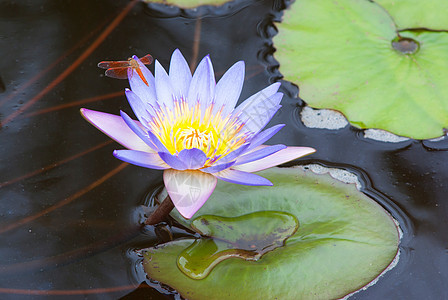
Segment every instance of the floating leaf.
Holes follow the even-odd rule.
[[[284,245],[284,241],[296,231],[299,225],[297,218],[290,214],[284,212],[268,211],[260,211],[233,218],[208,215],[204,215],[195,219],[191,224],[192,229],[201,234],[210,238],[199,239],[181,253],[178,259],[178,265],[181,271],[193,279],[204,279],[216,265],[223,260],[235,257],[250,260],[258,260],[266,253]]]
[[[276,211],[291,214],[299,220],[300,226],[294,234],[286,240],[285,245],[265,254],[258,261],[249,261],[238,258],[232,258],[222,261],[215,266],[208,276],[200,280],[193,279],[181,272],[177,266],[179,255],[194,243],[194,239],[177,240],[154,248],[149,248],[145,254],[144,268],[149,276],[174,288],[183,296],[189,299],[325,299],[341,297],[366,285],[381,273],[390,263],[397,253],[398,235],[396,227],[390,216],[374,201],[357,190],[354,185],[345,184],[334,179],[327,175],[318,175],[295,168],[289,169],[273,168],[259,173],[274,183],[273,187],[255,187],[219,182],[212,196],[196,215],[211,215],[227,217],[239,216],[262,211]],[[175,211],[172,215],[187,226],[197,226],[198,221],[184,220]],[[222,239],[226,241],[236,241],[233,231],[221,230],[226,235]],[[215,233],[214,226],[196,229],[207,234]],[[270,232],[260,224],[248,231]]]
[[[320,108],[331,108],[343,112],[351,123],[362,128],[379,128],[404,136],[420,139],[434,138],[443,134],[443,128],[448,127],[448,37],[448,32],[400,31],[401,39],[397,36],[397,29],[392,19],[382,7],[375,3],[365,0],[323,1],[307,0],[295,1],[285,14],[283,23],[278,24],[279,33],[274,39],[274,44],[277,49],[276,57],[280,63],[280,71],[286,79],[298,84],[301,96],[310,106]]]
[[[448,1],[444,0],[427,0],[423,1],[419,0],[375,0],[375,2],[381,5],[393,18],[399,29],[420,28],[426,28],[434,30],[448,30]]]

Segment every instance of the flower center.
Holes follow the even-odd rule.
[[[243,125],[237,118],[222,117],[220,111],[213,114],[213,105],[201,109],[200,103],[191,106],[183,99],[175,101],[173,109],[162,107],[157,109],[155,114],[147,124],[148,128],[155,134],[172,155],[178,153],[184,149],[188,149],[197,148],[204,152],[209,159],[206,163],[207,166],[212,164],[232,151],[243,145],[247,140],[249,134],[241,132]]]
[[[207,149],[208,145],[214,144],[214,139],[213,135],[209,132],[205,131],[201,131],[200,129],[190,127],[180,131],[180,132],[177,136],[177,141],[182,144],[185,149],[197,148],[198,149]]]

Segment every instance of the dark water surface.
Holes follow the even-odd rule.
[[[161,172],[123,164],[112,156],[112,150],[122,148],[85,121],[79,114],[79,108],[83,107],[118,114],[120,109],[131,112],[123,93],[128,81],[105,78],[96,66],[99,61],[108,59],[119,60],[134,54],[141,56],[149,53],[167,67],[171,53],[176,48],[180,48],[188,61],[197,60],[210,53],[218,77],[237,60],[246,60],[246,80],[241,101],[279,77],[272,54],[271,37],[276,32],[271,19],[279,19],[283,3],[270,0],[237,2],[220,8],[202,8],[193,12],[136,3],[130,11],[96,48],[92,46],[104,30],[132,2],[115,0],[87,1],[33,1],[0,1],[0,80],[2,84],[0,91],[0,191],[0,299],[39,299],[43,297],[77,299],[117,299],[125,296],[129,299],[169,299],[175,297],[160,294],[147,286],[132,292],[144,279],[135,264],[138,257],[131,249],[150,246],[160,241],[152,228],[141,229],[137,227],[140,211],[139,206],[148,192],[161,184]],[[287,126],[269,142],[315,147],[318,152],[295,163],[315,163],[344,168],[359,174],[366,182],[365,191],[386,207],[400,223],[404,233],[399,264],[372,287],[355,295],[351,299],[447,299],[448,269],[448,186],[448,139],[437,142],[407,141],[393,144],[364,139],[362,131],[349,127],[336,131],[305,128],[298,115],[304,102],[294,97],[298,89],[286,82],[281,86],[284,93],[283,107],[270,124],[287,123]],[[175,229],[175,236],[187,234]],[[91,53],[84,53],[91,46]]]

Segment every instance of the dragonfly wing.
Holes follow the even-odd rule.
[[[114,68],[127,67],[129,66],[129,62],[127,61],[103,61],[97,64],[98,67],[104,69]]]
[[[118,68],[110,68],[105,71],[105,75],[112,78],[121,79],[126,79],[128,78],[127,67],[120,67]]]
[[[153,61],[153,57],[149,54],[145,55],[144,57],[140,58],[140,60],[142,63],[146,65],[147,64],[151,64]]]

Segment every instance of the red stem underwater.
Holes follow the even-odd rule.
[[[154,225],[166,220],[169,214],[172,210],[174,208],[174,204],[168,194],[165,199],[161,202],[155,211],[146,219],[145,224],[146,225]]]

